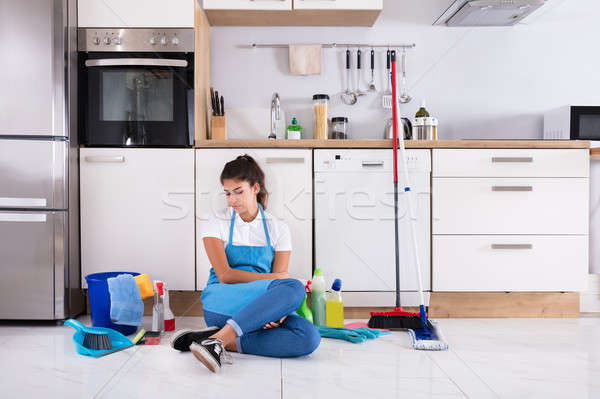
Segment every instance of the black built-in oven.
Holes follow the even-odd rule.
[[[193,97],[194,75],[193,29],[87,29],[79,29],[79,117],[80,143],[86,146],[121,147],[192,147],[194,138]]]

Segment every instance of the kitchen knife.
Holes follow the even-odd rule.
[[[218,91],[215,91],[215,108],[216,116],[218,116],[220,115],[219,102],[219,96]]]
[[[221,114],[219,115],[224,116],[224,98],[225,97],[221,96],[220,101],[220,110]]]

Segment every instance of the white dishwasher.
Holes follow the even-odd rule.
[[[393,153],[391,149],[324,149],[314,151],[315,266],[322,269],[328,284],[336,278],[341,278],[345,306],[395,306],[394,200],[393,193]],[[424,291],[430,291],[430,196],[431,155],[429,150],[406,150],[410,181],[416,200],[417,230]],[[413,306],[418,304],[417,283],[412,245],[410,245],[410,230],[406,195],[403,189],[402,166],[399,162],[399,198],[398,203],[401,301],[403,306]],[[425,292],[426,302],[430,293]]]

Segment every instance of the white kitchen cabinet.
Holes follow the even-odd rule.
[[[126,28],[145,27],[168,28],[194,28],[194,0],[171,0],[167,2],[156,0],[78,0],[78,27],[85,27],[112,28],[121,27]]]
[[[292,0],[203,0],[203,8],[206,10],[292,10]]]
[[[433,259],[433,286],[435,291],[526,291],[533,292],[556,291],[580,291],[587,288],[587,279],[588,239],[585,235],[562,236],[544,236],[504,235],[500,236],[438,235],[433,237],[433,245],[435,249],[435,255]]]
[[[269,194],[266,211],[286,222],[290,229],[292,238],[292,250],[289,267],[289,271],[293,278],[310,279],[312,271],[312,152],[308,149],[216,149],[196,149],[196,188],[197,258],[197,286],[199,290],[205,287],[211,266],[205,251],[201,236],[201,223],[207,219],[214,210],[225,208],[227,204],[219,178],[225,164],[240,155],[247,154],[251,156],[258,162],[265,174],[265,182]]]
[[[194,215],[194,149],[165,149],[83,148],[80,153],[81,252],[82,262],[82,277],[90,273],[114,271],[128,271],[148,274],[151,279],[164,280],[170,290],[195,290]]]
[[[589,218],[589,180],[585,178],[434,178],[432,185],[436,198],[433,202],[432,213],[433,234],[587,234]]]
[[[383,0],[294,0],[293,8],[297,10],[383,10]]]
[[[433,151],[433,177],[547,177],[551,178],[564,177],[580,177],[585,178],[589,177],[589,149],[584,149],[442,149]]]
[[[579,291],[585,288],[589,260],[589,154],[587,149],[433,149],[432,205],[432,290],[456,292],[467,291]]]

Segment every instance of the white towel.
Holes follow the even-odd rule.
[[[315,74],[320,75],[322,72],[322,47],[319,43],[315,45],[289,45],[289,61],[291,74],[296,75],[306,75]]]

